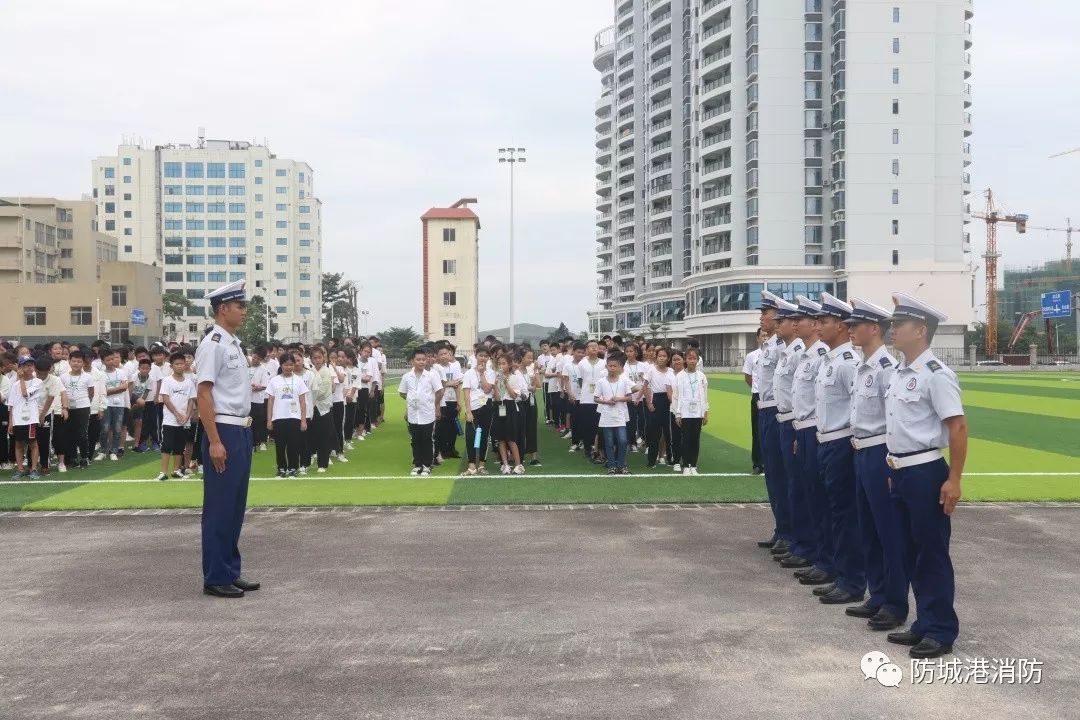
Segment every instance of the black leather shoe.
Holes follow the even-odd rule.
[[[923,640],[922,636],[916,635],[909,631],[900,631],[902,632],[889,633],[887,636],[887,640],[891,643],[908,646],[916,646]]]
[[[204,594],[224,598],[240,598],[244,596],[244,591],[234,585],[231,584],[227,585],[204,585]]]
[[[831,592],[836,588],[835,583],[829,583],[821,586],[814,587],[812,591],[813,595],[818,597],[826,595]]]
[[[918,659],[922,659],[935,658],[952,652],[952,645],[944,645],[933,639],[924,637],[920,642],[909,650],[910,657]]]
[[[890,630],[902,626],[903,621],[886,610],[880,609],[877,614],[868,620],[867,625],[871,630],[880,631]]]
[[[844,613],[848,616],[867,619],[875,617],[879,613],[879,608],[871,607],[866,603],[862,604],[862,605],[846,608]]]
[[[771,554],[776,555],[789,554],[791,553],[791,549],[789,545],[783,541],[778,541],[770,551]]]
[[[787,559],[780,561],[780,566],[784,568],[800,568],[809,566],[810,562],[803,558],[791,554]]]
[[[794,556],[788,551],[781,554],[775,554],[771,555],[772,559],[777,562],[781,562]]]
[[[799,578],[799,584],[810,586],[825,585],[832,583],[835,579],[835,577],[818,569],[816,572],[810,573],[803,577]]]
[[[754,466],[752,471],[754,475],[759,475],[764,473],[764,467],[762,466]]]
[[[763,541],[757,541],[757,546],[761,548],[774,548],[780,541],[773,539],[775,540]]]
[[[818,598],[821,603],[826,604],[849,604],[861,601],[864,597],[861,593],[857,595],[850,593],[836,587],[833,591]]]
[[[261,586],[259,582],[246,580],[242,576],[233,581],[233,585],[242,590],[248,592],[258,590]]]
[[[800,579],[814,573],[818,572],[818,569],[812,565],[802,568],[798,569],[793,572],[793,576],[797,579]]]

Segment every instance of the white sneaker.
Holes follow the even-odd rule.
[[[421,470],[420,475],[423,476],[430,476],[431,473],[429,468],[425,467]]]
[[[510,466],[506,465],[502,465],[501,468],[501,474],[506,475],[507,475],[511,474],[511,470]]]
[[[156,478],[157,481],[165,481],[169,478],[168,477],[165,473],[159,473]]]
[[[673,471],[677,473],[682,471],[682,466],[678,463],[673,463],[672,468]]]
[[[104,460],[106,456],[103,452],[100,452],[95,455],[94,460],[95,461],[100,461]]]
[[[523,465],[520,464],[513,468],[513,474],[517,475],[521,475],[525,474],[525,469]]]
[[[318,473],[324,473],[326,472],[326,468],[320,467],[316,469]]]
[[[562,440],[563,439],[569,439],[572,437],[572,433],[569,431],[567,431],[561,435]]]
[[[579,446],[575,444],[570,446],[568,452],[572,453],[577,451]]]
[[[366,439],[366,435],[361,435],[356,438],[356,439],[360,441],[364,441]]]
[[[662,457],[658,459],[657,464],[660,465],[666,465],[666,459]]]
[[[267,445],[264,441],[264,443],[262,443],[257,447],[260,452],[268,450],[267,449]]]
[[[110,453],[109,458],[110,461],[117,461],[118,457],[116,453]]]
[[[59,462],[58,467],[58,472],[62,473],[66,473],[67,472],[67,468],[65,464]]]
[[[353,444],[351,441],[347,443],[344,446],[346,450],[353,450],[354,448]]]
[[[698,469],[696,467],[692,467],[691,470],[691,474],[695,476],[699,475]]]
[[[347,463],[348,460],[345,455],[342,454],[337,457],[338,462],[341,463]]]
[[[682,471],[682,475],[687,476],[689,476],[693,474],[691,468],[688,467]]]
[[[421,469],[420,467],[413,467],[411,471],[410,470],[410,475],[415,476],[416,476],[420,475]]]
[[[298,473],[300,475],[307,475],[308,473],[308,468],[306,467],[300,467]]]

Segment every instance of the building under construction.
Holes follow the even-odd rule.
[[[1075,302],[1080,293],[1080,271],[1075,269],[1071,271],[1066,270],[1067,264],[1065,260],[1049,261],[1043,265],[1023,268],[1006,268],[1004,272],[1004,288],[998,292],[998,318],[1001,325],[1012,328],[1026,312],[1041,310],[1041,294],[1049,292],[1071,290]],[[1076,317],[1068,319],[1059,319],[1050,321],[1059,325],[1052,331],[1056,334],[1055,341],[1059,348],[1068,349],[1076,348]],[[1043,321],[1039,315],[1033,322],[1041,332],[1046,328]]]

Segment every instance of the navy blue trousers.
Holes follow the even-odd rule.
[[[905,570],[904,543],[899,521],[899,513],[889,493],[889,469],[885,460],[888,451],[885,444],[855,450],[856,496],[861,544],[864,555],[865,574],[869,593],[868,606],[885,610],[904,622],[908,613],[908,582]]]
[[[803,492],[808,501],[806,508],[809,512],[813,528],[814,552],[812,556],[805,558],[812,562],[816,568],[830,575],[836,574],[827,494],[820,473],[818,457],[818,446],[815,427],[796,430],[796,463]]]
[[[949,548],[951,532],[951,520],[939,503],[940,488],[948,477],[949,469],[945,459],[891,471],[891,497],[896,501],[905,542],[906,571],[911,582],[916,604],[916,619],[910,630],[917,636],[929,637],[945,645],[952,645],[958,635],[959,625],[954,608],[955,583]]]
[[[781,538],[791,543],[791,530],[790,523],[791,513],[788,503],[787,483],[783,461],[781,457],[778,431],[777,412],[776,408],[767,408],[760,411],[759,421],[760,443],[764,463],[766,488],[774,519],[773,539]]]
[[[788,484],[788,506],[790,510],[791,542],[791,554],[812,561],[816,555],[813,518],[809,505],[809,499],[800,480],[800,470],[794,449],[796,433],[791,421],[778,423],[778,432],[780,452]]]
[[[849,437],[819,443],[818,451],[821,474],[828,500],[830,529],[833,543],[833,559],[836,570],[836,586],[852,595],[863,596],[866,586],[863,553],[860,543],[856,497],[856,489],[853,450]]]
[[[238,544],[245,513],[252,458],[252,433],[250,428],[218,423],[217,430],[226,452],[225,471],[220,473],[215,469],[210,458],[208,436],[203,432],[201,446],[204,465],[202,528],[202,564],[205,585],[228,585],[241,576],[241,560]]]

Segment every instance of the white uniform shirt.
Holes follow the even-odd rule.
[[[629,411],[627,402],[620,402],[613,405],[603,404],[597,404],[597,411],[599,415],[598,427],[616,427],[625,426],[629,421]],[[633,384],[624,373],[613,382],[607,375],[598,381],[595,394],[596,398],[609,399],[616,397],[630,397]]]
[[[550,357],[545,370],[545,374],[548,392],[553,393],[561,392],[562,387],[560,378],[562,367],[564,363],[564,356],[560,353]]]
[[[267,387],[272,377],[269,373],[269,369],[266,363],[261,363],[257,366],[249,367],[250,383],[253,386],[257,386]],[[258,391],[252,388],[252,404],[262,404],[266,399],[266,389]]]
[[[816,416],[819,432],[826,433],[849,428],[850,418],[851,394],[857,367],[861,360],[850,342],[846,342],[830,350],[819,367],[816,378],[815,397]]]
[[[809,347],[803,350],[795,359],[793,386],[793,405],[794,419],[798,421],[806,421],[814,418],[816,410],[816,383],[817,371],[828,352],[828,346],[819,339]]]
[[[486,393],[480,383],[480,377],[477,369],[471,368],[464,373],[462,390],[468,389],[470,391],[469,400],[470,410],[474,411],[484,406],[493,396],[494,388],[492,388],[492,393]],[[497,375],[495,371],[488,367],[485,371],[484,376],[484,380],[490,385],[494,385]]]
[[[786,345],[779,336],[773,335],[762,346],[758,362],[759,368],[759,400],[770,401],[775,400],[773,384],[775,371],[778,365],[780,355]]]
[[[194,382],[185,376],[182,380],[178,380],[171,374],[161,380],[160,391],[162,402],[162,426],[180,427],[179,419],[164,403],[164,399],[168,398],[175,410],[182,414],[187,414],[189,401],[196,397],[196,387]],[[187,421],[183,426],[188,427],[193,417],[189,416]]]
[[[708,379],[700,369],[691,372],[686,368],[676,376],[676,388],[675,395],[677,402],[673,409],[676,416],[683,418],[702,418],[709,408],[708,395]]]
[[[306,419],[311,421],[315,409],[314,404],[313,384],[315,376],[314,370],[306,367],[300,375],[303,380],[306,390],[304,394],[306,406]]]
[[[589,357],[584,357],[577,366],[580,386],[579,403],[584,404],[595,404],[594,396],[597,383],[607,375],[605,360],[598,358],[595,363],[590,362]]]
[[[378,377],[373,381],[380,384],[381,387],[383,377],[387,374],[387,362],[385,353],[379,348],[372,348],[372,356],[376,361],[378,368]]]
[[[884,434],[886,427],[885,392],[897,365],[895,358],[888,353],[887,348],[883,345],[857,366],[852,393],[850,425],[856,438],[864,438]]]
[[[104,371],[106,390],[108,391],[127,384],[130,380],[126,371],[121,367],[113,371]],[[129,396],[128,391],[107,395],[106,404],[109,407],[130,407]]]
[[[370,390],[374,378],[377,377],[377,363],[371,356],[366,359],[358,358],[358,367],[360,374],[360,379],[359,388]],[[369,379],[365,381],[362,377],[366,375]]]
[[[83,370],[77,375],[66,373],[60,376],[60,380],[68,395],[69,399],[69,408],[74,409],[82,409],[91,407],[91,401],[89,395],[89,389],[93,382],[91,375]]]
[[[805,345],[801,339],[796,338],[786,345],[784,350],[781,354],[774,376],[774,398],[777,402],[777,412],[782,413],[791,413],[793,409],[793,389],[794,373],[799,355],[804,351]]]
[[[333,386],[331,399],[333,403],[344,402],[344,388],[347,382],[347,373],[344,367],[336,365],[328,365],[333,375]]]
[[[436,418],[436,396],[442,389],[442,383],[439,374],[431,370],[423,370],[419,376],[411,369],[403,375],[399,387],[399,393],[406,395],[407,420],[410,424],[423,425],[434,423]]]
[[[267,396],[274,398],[272,416],[271,420],[296,419],[301,419],[300,397],[307,394],[309,390],[302,377],[294,373],[288,377],[279,374],[272,378],[267,388]]]
[[[901,364],[891,378],[885,398],[886,416],[886,444],[891,453],[910,453],[948,447],[949,431],[943,420],[964,414],[957,375],[945,366],[927,348],[914,362]]]
[[[90,373],[91,379],[91,387],[93,388],[94,394],[90,404],[92,414],[96,414],[103,411],[106,404],[106,394],[105,375],[102,370],[91,369]]]
[[[575,399],[579,396],[578,375],[577,365],[573,360],[573,356],[569,354],[564,357],[562,366],[560,376],[566,378],[569,389],[569,397]]]
[[[195,360],[197,385],[208,382],[213,384],[212,393],[215,413],[240,417],[246,417],[250,415],[251,395],[251,386],[246,362],[239,339],[215,323],[211,332],[202,339],[197,350]]]
[[[674,384],[675,378],[675,374],[672,368],[668,367],[662,370],[653,364],[646,372],[645,376],[649,387],[654,395],[662,395],[666,396],[669,388]]]
[[[171,369],[168,363],[164,362],[161,365],[151,364],[148,383],[149,393],[146,398],[147,402],[157,402],[158,383],[163,379],[171,375]]]
[[[759,391],[759,384],[760,372],[757,366],[758,360],[762,353],[761,349],[759,348],[748,353],[744,361],[743,370],[743,375],[751,375],[751,387],[752,393],[757,394]]]
[[[8,394],[7,401],[9,409],[9,425],[22,426],[40,423],[40,407],[44,400],[45,392],[43,382],[35,377],[26,381],[27,397],[22,396],[21,381],[17,378],[11,381],[11,387]]]
[[[452,360],[445,366],[437,362],[433,368],[439,374],[441,382],[445,382],[457,380],[462,380],[463,374],[460,363],[456,360]],[[457,392],[456,388],[444,387],[444,393],[441,406],[445,406],[449,402],[458,402]]]
[[[51,397],[50,406],[47,411],[43,408],[42,415],[49,415],[58,414],[62,411],[61,394],[64,388],[58,377],[50,373],[43,382],[44,390],[40,399],[41,404],[45,402],[45,396]]]

